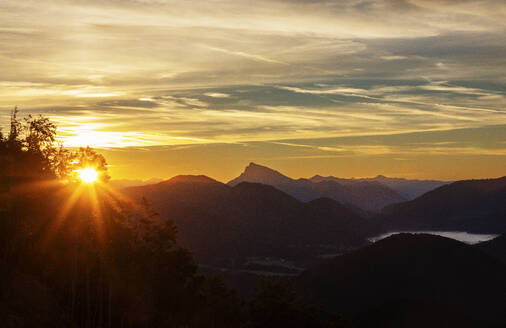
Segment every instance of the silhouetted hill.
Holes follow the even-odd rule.
[[[180,206],[190,207],[194,204],[198,203],[201,207],[206,206],[218,206],[219,204],[230,191],[230,188],[219,182],[204,176],[186,176],[180,175],[168,180],[155,184],[143,186],[132,187],[123,189],[129,194],[145,196],[148,200],[154,204],[161,204],[166,203],[167,206],[172,207]],[[167,200],[167,195],[174,196]],[[188,209],[192,211],[196,209]]]
[[[330,180],[314,181],[307,179],[292,179],[276,171],[264,166],[258,165],[254,163],[250,163],[239,177],[230,181],[228,185],[234,186],[242,182],[253,182],[271,185],[304,202],[310,201],[318,198],[327,197],[338,201],[342,203],[358,207],[365,210],[376,210],[380,209],[386,205],[401,202],[405,200],[401,195],[380,183],[373,181],[358,181],[354,183],[342,183]]]
[[[506,177],[495,179],[458,181],[438,188],[414,200],[403,203],[387,206],[383,211],[383,217],[378,219],[382,226],[382,231],[417,230],[452,230],[472,232],[495,233],[502,233],[506,231]]]
[[[300,202],[293,197],[279,190],[272,186],[258,183],[241,182],[241,183],[233,187],[234,197],[239,203],[241,205],[245,208],[252,211],[258,211],[263,213],[265,211],[270,212],[274,211],[278,212],[291,211],[296,210],[301,205]]]
[[[135,201],[145,197],[162,216],[172,219],[178,228],[179,241],[193,251],[201,262],[214,262],[218,259],[242,259],[252,256],[259,256],[293,258],[313,257],[322,253],[336,253],[353,246],[364,244],[364,227],[367,222],[346,207],[332,200],[318,200],[306,204],[269,185],[243,182],[232,187],[203,176],[180,176],[158,184],[124,189]],[[232,265],[227,261],[226,266]]]
[[[379,175],[373,178],[350,179],[338,178],[330,176],[328,177],[324,177],[317,175],[309,179],[314,182],[329,181],[335,181],[344,184],[353,184],[363,182],[378,182],[386,186],[400,194],[407,200],[411,200],[422,195],[423,194],[436,188],[451,182],[449,182],[434,180],[421,180],[413,179],[415,180],[400,178],[392,178]]]
[[[431,327],[445,327],[440,318],[456,322],[468,315],[481,322],[506,323],[506,291],[506,266],[472,246],[448,238],[423,234],[397,234],[366,247],[321,263],[300,275],[297,280],[298,286],[306,295],[332,309],[340,309],[365,327],[410,327],[417,326],[417,319],[427,323],[432,321]],[[387,325],[386,323],[409,319],[411,321],[400,325]]]
[[[322,234],[329,234],[329,239],[331,239],[333,231],[330,229],[339,229],[338,231],[342,233],[347,233],[355,239],[359,239],[363,234],[363,232],[368,225],[368,222],[357,218],[356,214],[351,209],[332,199],[328,198],[320,198],[307,203],[306,212],[308,217],[312,217],[317,229],[320,229]],[[323,218],[334,218],[338,221],[331,221],[332,225],[328,225],[329,221]]]
[[[491,240],[479,243],[475,246],[490,255],[495,257],[506,263],[506,233]]]

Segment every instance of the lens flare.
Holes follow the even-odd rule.
[[[91,183],[95,182],[98,178],[98,173],[95,169],[91,168],[85,168],[77,171],[82,182],[87,183]]]

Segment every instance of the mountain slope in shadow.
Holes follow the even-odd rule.
[[[506,323],[506,280],[506,265],[469,245],[447,238],[424,234],[398,234],[361,249],[329,260],[319,264],[301,274],[296,281],[298,287],[304,294],[321,303],[330,309],[343,311],[357,322],[357,326],[372,327],[418,327],[420,322],[430,323],[430,327],[444,327],[448,319],[454,324],[470,316],[469,323],[481,322],[482,326],[498,323]]]
[[[501,233],[506,232],[506,177],[496,179],[468,180],[455,182],[438,188],[414,200],[398,204],[391,205],[384,208],[378,222],[380,230],[385,231],[420,230],[432,230],[463,231],[481,233]]]
[[[488,241],[482,242],[474,246],[488,254],[502,261],[506,264],[506,233],[505,233],[493,239]]]
[[[344,206],[333,200],[325,199],[304,203],[269,185],[244,182],[232,187],[203,176],[179,176],[159,184],[124,189],[125,193],[135,200],[146,198],[160,215],[173,220],[178,228],[178,241],[195,253],[197,259],[202,263],[215,262],[219,259],[227,260],[256,256],[290,258],[300,259],[315,256],[322,253],[336,253],[366,243],[364,238],[366,221]]]

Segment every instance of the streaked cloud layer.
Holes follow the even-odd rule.
[[[191,1],[135,0],[121,1],[69,0],[25,1],[4,0],[0,4],[0,113],[3,123],[13,106],[18,105],[23,111],[48,114],[59,123],[62,141],[71,146],[91,144],[97,147],[164,147],[164,152],[183,145],[206,145],[207,149],[222,149],[216,145],[261,145],[268,150],[273,143],[292,148],[295,154],[285,156],[286,160],[311,157],[323,164],[328,157],[350,162],[357,156],[384,156],[391,161],[398,161],[407,156],[474,156],[495,163],[489,174],[501,174],[506,163],[506,138],[495,129],[506,124],[506,3],[502,1],[439,1],[417,0],[363,1],[290,0],[266,1]],[[472,139],[453,144],[452,136],[473,129],[488,131]],[[419,140],[408,147],[383,136],[405,135],[414,132]],[[449,172],[435,172],[432,168],[417,175],[456,178]],[[370,167],[367,171],[346,171],[347,175],[369,175],[381,172]],[[430,139],[431,131],[450,131],[438,140]],[[299,174],[303,171],[287,164],[281,167]],[[342,138],[352,138],[354,144],[340,145]],[[225,178],[232,174],[215,170],[218,177]],[[363,142],[360,136],[367,136],[376,142]],[[273,154],[264,161],[278,161]],[[329,138],[341,138],[329,143]]]

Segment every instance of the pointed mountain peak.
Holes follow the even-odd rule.
[[[260,165],[253,162],[250,162],[248,166],[245,168],[245,172],[249,170],[262,170],[272,172],[276,172],[280,174],[280,173],[266,166]]]
[[[242,182],[252,182],[265,184],[272,185],[277,185],[294,181],[279,172],[268,167],[264,166],[251,162],[245,169],[243,173],[238,177],[230,181],[228,184],[234,186]]]
[[[277,171],[270,168],[269,167],[260,165],[253,162],[250,162],[250,163],[245,169],[243,173],[243,174],[247,173],[256,172],[260,172],[266,174],[274,174],[282,176],[285,176],[283,175]]]
[[[245,167],[245,171],[253,169],[264,169],[273,171],[273,170],[265,166],[260,165],[253,162],[250,162],[246,168]]]

